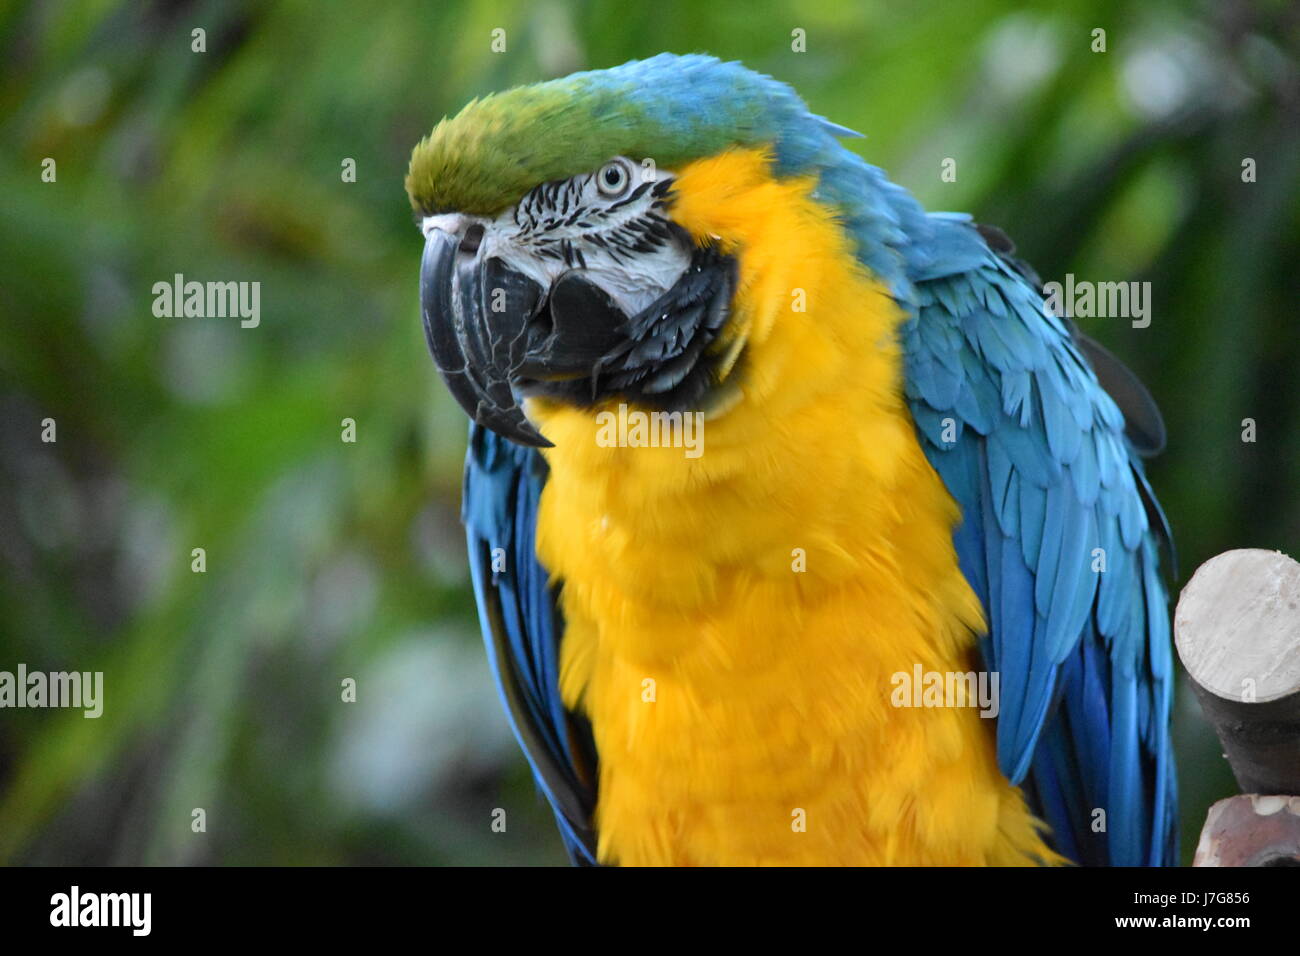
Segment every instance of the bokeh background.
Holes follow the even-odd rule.
[[[1300,536],[1300,329],[1295,310],[1300,229],[1300,7],[1291,2],[1065,0],[1037,7],[987,0],[929,2],[629,2],[161,3],[0,3],[0,669],[104,670],[105,716],[50,710],[0,711],[0,863],[492,864],[561,862],[562,850],[496,704],[478,642],[457,515],[464,420],[437,381],[419,329],[417,275],[421,245],[401,185],[410,148],[442,114],[487,91],[669,50],[730,57],[796,85],[815,111],[869,134],[851,145],[936,209],[965,209],[1006,230],[1045,279],[1150,280],[1155,303],[1149,329],[1108,318],[1080,323],[1142,374],[1168,416],[1170,449],[1149,468],[1177,536],[1183,581],[1202,560],[1234,546],[1295,550]],[[1186,687],[1175,703],[1187,855],[1209,804],[1236,788]],[[261,326],[243,330],[236,319],[156,319],[151,286],[180,272],[189,279],[261,281]],[[493,807],[507,809],[507,833],[490,832]],[[957,182],[940,181],[942,158],[958,159]],[[193,547],[206,548],[207,572],[191,573]],[[1241,442],[1242,419],[1257,420],[1258,442]],[[43,418],[56,419],[57,443],[40,441]],[[43,158],[57,160],[57,182],[41,182]],[[341,681],[357,680],[358,701],[342,703]],[[356,443],[341,442],[342,419],[356,419]],[[807,52],[791,52],[792,29],[806,30]],[[192,809],[206,810],[207,832],[191,832]],[[191,52],[192,29],[206,30],[206,53]],[[1091,52],[1096,27],[1107,30],[1107,53]],[[1241,182],[1245,157],[1257,161],[1257,182]],[[495,28],[506,30],[506,52],[490,50]],[[342,181],[344,159],[356,160],[356,183]]]

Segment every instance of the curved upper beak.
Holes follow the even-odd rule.
[[[525,417],[511,381],[525,356],[528,325],[543,305],[545,291],[537,283],[504,265],[499,258],[483,260],[477,248],[470,249],[461,236],[435,228],[429,231],[421,263],[420,293],[423,322],[427,341],[438,370],[457,401],[476,422],[521,445],[544,447],[552,446]]]

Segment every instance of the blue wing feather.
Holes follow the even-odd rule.
[[[986,246],[974,264],[969,247],[977,228],[949,217],[930,217],[929,228],[916,231],[918,250],[904,250],[919,307],[903,329],[906,393],[927,455],[963,511],[963,522],[953,536],[961,568],[986,609],[990,630],[983,643],[987,664],[1001,674],[1001,706],[997,732],[999,763],[1009,779],[1023,785],[1065,854],[1085,864],[1152,865],[1175,862],[1176,846],[1173,762],[1168,732],[1172,679],[1166,590],[1158,571],[1158,529],[1150,526],[1147,508],[1155,505],[1135,451],[1124,437],[1124,420],[1072,339],[1068,326],[1045,309],[1040,295],[1024,276]],[[943,249],[960,252],[945,267]]]
[[[548,574],[536,558],[534,542],[538,502],[545,479],[545,464],[535,449],[518,446],[479,426],[471,425],[462,502],[473,586],[490,665],[513,730],[529,762],[540,790],[554,810],[565,845],[575,863],[595,864],[595,841],[590,820],[595,801],[595,757],[585,721],[565,708],[559,692],[559,641],[564,629]]]

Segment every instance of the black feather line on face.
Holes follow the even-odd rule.
[[[645,182],[639,186],[631,193],[626,197],[605,208],[607,212],[612,212],[626,205],[639,199],[655,184],[652,182]]]
[[[569,180],[544,183],[536,187],[523,197],[513,210],[513,221],[525,237],[534,234],[536,239],[546,241],[546,233],[558,228],[568,228],[576,223],[583,229],[596,227],[619,210],[650,194],[652,213],[665,207],[672,182],[671,178],[642,182],[621,198],[607,205],[599,203],[583,206],[582,199],[583,186],[594,178],[587,176]]]

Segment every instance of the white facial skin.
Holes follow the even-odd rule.
[[[426,236],[434,229],[462,236],[476,222],[485,228],[480,250],[484,258],[495,256],[548,289],[561,274],[580,268],[586,280],[602,288],[628,316],[640,312],[674,284],[688,266],[692,251],[674,238],[666,238],[666,215],[659,185],[672,180],[671,173],[639,165],[623,157],[617,157],[591,172],[535,188],[514,207],[492,219],[455,213],[423,218],[422,230]],[[632,250],[631,246],[644,239],[654,248]]]

